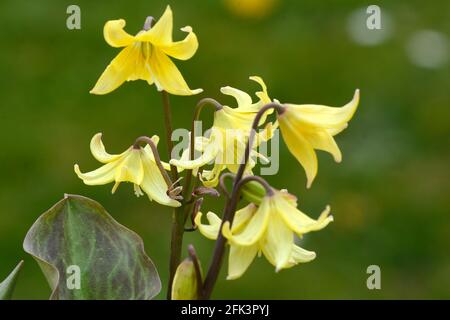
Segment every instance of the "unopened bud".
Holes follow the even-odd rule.
[[[201,196],[199,197],[206,195],[214,197],[219,197],[220,195],[220,194],[216,189],[208,187],[201,186],[194,189],[193,194],[196,196]]]
[[[199,298],[199,294],[198,281],[193,260],[189,257],[182,261],[178,267],[175,274],[172,287],[172,300],[196,300]]]
[[[259,183],[255,181],[250,181],[246,183],[245,183],[241,189],[241,194],[246,201],[259,205],[266,194],[266,191],[264,187]]]

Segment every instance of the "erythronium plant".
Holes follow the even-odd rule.
[[[173,130],[169,94],[184,96],[198,94],[202,89],[191,90],[171,58],[188,61],[198,49],[198,40],[191,27],[181,28],[188,35],[181,41],[172,41],[173,18],[169,5],[160,20],[147,17],[142,30],[133,36],[124,30],[125,23],[123,19],[108,21],[104,28],[104,38],[109,45],[122,49],[106,68],[90,93],[100,95],[110,93],[127,81],[144,80],[161,93],[168,153],[167,162],[162,161],[157,148],[159,136],[139,137],[120,154],[107,154],[100,132],[93,137],[90,144],[91,153],[103,166],[84,174],[75,164],[75,173],[86,185],[100,185],[113,183],[112,194],[122,182],[131,182],[136,196],[147,195],[149,200],[173,208],[167,299],[209,299],[216,283],[225,253],[229,246],[228,273],[227,280],[237,279],[243,275],[257,255],[263,255],[278,271],[314,260],[317,253],[300,247],[296,240],[305,234],[323,229],[333,220],[329,205],[315,220],[298,209],[297,198],[285,190],[274,189],[265,179],[254,174],[257,160],[270,161],[257,150],[261,144],[270,140],[278,128],[287,147],[306,173],[307,188],[310,188],[318,170],[316,150],[327,151],[339,163],[343,157],[333,137],[345,129],[360,103],[357,89],[352,100],[341,108],[309,104],[298,105],[280,102],[270,98],[266,85],[261,77],[249,77],[262,88],[256,94],[256,100],[241,90],[227,86],[221,89],[221,93],[235,97],[236,106],[226,106],[211,98],[202,98],[194,108],[188,146],[179,158],[172,157],[173,144],[171,137]],[[150,299],[160,291],[160,281],[155,267],[143,249],[142,240],[133,232],[120,225],[97,202],[80,196],[68,195],[39,218],[28,233],[24,243],[24,249],[37,260],[52,287],[52,299]],[[216,242],[210,263],[204,274],[193,245],[188,246],[188,257],[181,262],[184,232],[197,231]],[[213,212],[207,212],[205,224],[201,208],[203,200],[206,196],[226,198],[221,218]],[[195,125],[205,107],[211,107],[214,112],[214,121],[209,135],[197,135]],[[74,292],[67,288],[66,269],[74,265],[81,269],[81,281],[85,286]],[[7,280],[0,287],[9,297],[13,281]],[[226,179],[232,180],[231,190],[226,185]]]

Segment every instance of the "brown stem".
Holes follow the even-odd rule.
[[[260,121],[265,112],[270,109],[275,109],[278,114],[282,114],[284,111],[284,107],[277,103],[269,103],[261,108],[255,116],[247,143],[243,160],[240,165],[234,181],[230,200],[226,202],[223,215],[222,223],[219,230],[220,230],[216,242],[212,260],[205,279],[203,289],[203,296],[205,299],[209,299],[216,282],[222,264],[226,241],[221,231],[225,222],[228,221],[232,224],[237,205],[239,199],[240,187],[242,186],[241,181],[250,155],[250,151],[253,145],[254,137]]]
[[[191,126],[189,153],[190,152],[189,160],[193,160],[195,151],[195,122],[199,119],[201,112],[205,106],[209,105],[214,106],[216,111],[222,109],[223,107],[220,103],[215,100],[211,98],[204,98],[199,101],[195,107],[193,120]],[[186,197],[186,201],[190,201],[187,197],[191,194],[192,172],[192,168],[186,171],[184,190],[184,194]]]
[[[162,98],[164,110],[164,116],[166,135],[166,142],[168,154],[168,159],[171,159],[171,155],[173,148],[173,142],[171,138],[173,130],[172,120],[172,116],[169,98],[169,94],[165,91],[162,91],[161,94],[162,94]],[[178,179],[178,173],[176,167],[172,165],[170,165],[172,177],[173,181],[179,180]]]
[[[144,142],[148,144],[152,150],[153,155],[158,168],[162,175],[168,187],[168,188],[172,186],[172,182],[169,176],[164,168],[159,155],[156,144],[149,137],[145,136],[139,136],[135,141],[133,145],[133,148],[138,149],[140,149],[140,142]]]

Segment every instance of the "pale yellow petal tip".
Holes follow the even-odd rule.
[[[310,189],[314,180],[314,178],[310,179],[311,178],[307,178],[307,182],[306,187],[308,189]]]
[[[191,33],[193,32],[193,28],[190,26],[184,26],[186,27],[182,27],[180,30],[184,32]]]
[[[104,95],[108,93],[110,92],[108,92],[99,90],[99,89],[95,87],[89,91],[90,94],[99,95]]]
[[[197,212],[196,217],[195,215],[194,222],[195,224],[198,228],[201,224],[202,212],[198,211],[200,212]]]
[[[191,94],[189,95],[195,95],[203,92],[204,90],[200,88],[196,89],[190,90]]]
[[[360,89],[356,89],[354,95],[353,100],[354,100],[358,103],[359,103],[360,97]]]
[[[229,86],[225,86],[220,88],[220,92],[223,94],[227,94],[227,91],[228,93],[231,88],[231,90],[235,89]]]
[[[155,145],[158,145],[160,139],[158,135],[153,135],[151,138],[151,139]]]
[[[230,274],[232,275],[227,275],[226,280],[235,280],[241,277],[243,275],[241,274]]]
[[[74,165],[74,170],[77,175],[80,179],[82,179],[81,176],[82,174],[79,168],[79,165],[77,164]]]
[[[225,221],[223,225],[222,232],[223,236],[228,239],[230,240],[232,238],[232,234],[230,229],[230,225],[229,221]]]
[[[168,206],[176,208],[181,206],[181,203],[178,201],[174,200],[174,201],[169,203]]]

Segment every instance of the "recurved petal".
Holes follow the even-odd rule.
[[[267,196],[262,201],[258,209],[255,213],[251,218],[246,226],[242,230],[242,231],[234,235],[230,229],[230,225],[228,221],[224,223],[223,230],[222,230],[224,237],[228,239],[231,244],[246,246],[252,245],[259,241],[264,234],[267,228],[269,218],[270,210],[270,203]]]
[[[171,164],[184,169],[194,169],[199,168],[207,164],[215,158],[217,154],[217,147],[214,142],[210,142],[205,148],[204,151],[201,156],[193,160],[189,160],[182,158],[178,160],[179,159],[172,159],[168,162]]]
[[[302,122],[313,126],[317,126],[325,128],[338,129],[337,132],[341,131],[345,128],[346,124],[353,116],[359,104],[359,90],[356,90],[351,101],[342,107],[332,107],[320,105],[287,105],[286,113],[295,113],[294,116],[298,118]]]
[[[91,152],[96,160],[102,163],[106,163],[114,161],[123,156],[127,151],[121,154],[115,155],[110,154],[106,152],[104,145],[102,141],[102,133],[97,133],[91,140],[90,144],[90,148]]]
[[[202,224],[201,220],[202,216],[202,212],[198,212],[194,220],[195,224],[198,228],[200,232],[203,235],[207,238],[212,240],[216,240],[219,232],[220,226],[222,221],[217,215],[212,212],[208,212],[206,216],[209,223],[210,224]]]
[[[228,271],[227,280],[233,280],[238,278],[242,276],[248,268],[252,262],[256,255],[258,251],[258,245],[256,244],[249,246],[240,246],[231,244],[230,249],[228,265]]]
[[[161,17],[150,30],[141,33],[136,36],[136,39],[139,41],[150,42],[155,45],[166,45],[172,43],[173,21],[173,14],[171,9],[168,4],[165,11]]]
[[[132,80],[141,79],[146,80],[151,85],[153,81],[149,71],[148,65],[141,49],[141,43],[135,43],[128,46],[121,51],[110,63],[100,77],[94,87],[89,93],[100,95],[110,93],[128,80]]]
[[[276,195],[276,209],[285,222],[288,227],[296,233],[300,235],[313,231],[317,231],[322,229],[328,225],[333,220],[333,216],[329,216],[330,211],[330,207],[328,205],[326,208],[321,214],[317,220],[311,218],[296,208],[285,199],[284,197]]]
[[[160,48],[164,53],[174,58],[181,60],[188,60],[194,55],[198,48],[198,41],[197,37],[190,26],[185,27],[180,29],[189,34],[183,40],[170,43],[171,44],[161,45]]]
[[[311,261],[315,259],[316,258],[316,254],[315,252],[306,250],[294,244],[292,248],[291,255],[290,259],[289,260],[283,268],[289,268],[300,263],[306,263]]]
[[[288,262],[291,256],[292,246],[294,242],[294,233],[286,224],[283,219],[279,214],[272,214],[271,217],[269,225],[268,223],[266,234],[260,243],[263,253],[267,258],[276,268],[276,272],[282,269],[284,265]]]
[[[219,182],[220,174],[225,168],[225,165],[221,164],[215,164],[212,170],[203,170],[200,176],[201,181],[205,187],[210,187],[212,188],[217,186]]]
[[[162,205],[166,205],[172,207],[177,207],[181,206],[181,203],[169,197],[167,194],[168,187],[162,175],[157,166],[152,160],[145,156],[143,161],[144,175],[143,182],[139,185],[142,189],[148,196],[150,200],[154,200]]]
[[[164,90],[171,94],[184,96],[189,95],[194,95],[199,93],[203,91],[202,89],[197,89],[191,90],[185,81],[182,75],[178,69],[175,65],[165,53],[158,48],[154,47],[152,49],[152,53],[149,59],[150,68],[152,73],[153,79],[159,91]]]
[[[284,140],[289,150],[299,162],[304,169],[307,177],[307,188],[311,188],[310,187],[314,179],[317,174],[317,168],[318,166],[316,153],[311,145],[308,141],[303,135],[299,128],[296,128],[290,121],[288,117],[283,113],[278,119],[281,132]]]
[[[252,76],[248,78],[254,81],[261,85],[262,91],[260,91],[256,92],[256,96],[260,99],[259,105],[257,106],[261,107],[265,104],[272,102],[268,94],[267,87],[262,78],[258,76]],[[267,111],[267,114],[271,114],[273,111],[273,109],[271,109]]]
[[[117,20],[111,20],[106,23],[103,30],[105,39],[108,44],[113,47],[125,47],[131,44],[134,40],[134,36],[132,36],[123,30],[126,24],[125,19],[119,19]]]
[[[229,86],[225,86],[227,87],[222,87],[220,90],[223,94],[231,96],[235,98],[237,102],[239,108],[244,108],[242,109],[248,108],[250,107],[252,103],[252,99],[250,95],[243,91]]]
[[[121,161],[116,161],[108,163],[93,171],[84,173],[83,174],[76,163],[74,167],[74,170],[78,177],[83,180],[86,185],[103,185],[114,181],[117,170],[120,166]]]

